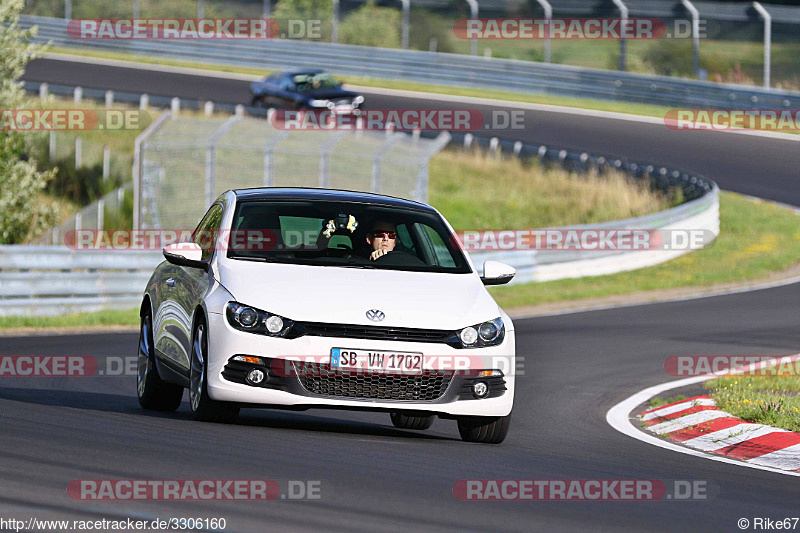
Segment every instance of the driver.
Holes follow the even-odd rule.
[[[397,240],[396,226],[388,221],[377,221],[373,226],[372,230],[366,236],[367,243],[371,246],[372,250],[370,256],[370,260],[375,260],[394,250]]]

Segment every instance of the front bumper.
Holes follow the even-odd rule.
[[[209,314],[208,392],[211,399],[255,406],[294,408],[324,408],[419,411],[456,416],[505,416],[511,412],[514,394],[514,331],[507,331],[503,344],[488,348],[459,350],[442,343],[429,343],[306,336],[294,339],[275,338],[234,330],[222,314]],[[371,374],[351,377],[331,376],[324,368],[333,347],[408,352],[421,352],[432,365],[422,377]],[[247,355],[271,359],[280,363],[271,367],[289,369],[295,367],[308,370],[310,365],[322,365],[307,373],[271,372],[266,385],[254,387],[241,379],[243,367],[228,364],[234,355]],[[489,396],[482,399],[475,398],[470,389],[476,379],[474,371],[478,369],[500,369],[504,375],[501,379],[491,378]],[[380,396],[376,391],[391,390],[395,399]],[[465,360],[470,370],[465,371]]]

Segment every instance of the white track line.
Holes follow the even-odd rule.
[[[788,469],[796,469],[800,468],[800,443],[789,447],[766,454],[750,460],[748,462],[764,466]]]
[[[676,419],[667,421],[647,427],[647,430],[660,435],[665,435],[683,429],[723,417],[732,417],[732,414],[719,410],[706,410],[687,415]]]
[[[749,468],[772,472],[784,475],[800,477],[800,472],[783,470],[774,466],[782,461],[787,462],[792,459],[786,455],[800,450],[795,446],[784,449],[785,453],[775,457],[770,464],[762,464],[766,461],[752,462],[757,460],[741,461],[688,448],[666,440],[645,432],[633,425],[630,415],[632,411],[655,396],[670,390],[700,383],[718,377],[714,374],[691,377],[653,386],[638,392],[612,407],[606,414],[606,421],[616,430],[634,439],[659,447],[673,451],[718,462]],[[774,361],[781,362],[789,362],[800,358],[799,354],[792,356],[782,357],[763,362],[763,364],[770,364]],[[786,453],[785,450],[793,450]]]

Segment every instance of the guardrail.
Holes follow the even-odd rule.
[[[130,53],[184,60],[268,69],[277,69],[324,66],[331,71],[347,76],[361,76],[527,93],[543,93],[567,96],[645,103],[674,107],[757,109],[793,109],[800,106],[800,92],[777,90],[596,69],[513,60],[419,51],[377,48],[361,46],[279,39],[258,41],[116,40],[78,40],[67,35],[67,20],[23,15],[21,23],[22,27],[39,26],[39,35],[33,40],[61,46]]]
[[[72,250],[61,246],[34,246],[0,245],[0,316],[33,314],[46,316],[79,312],[88,312],[108,308],[133,308],[140,304],[144,288],[155,266],[164,259],[160,252]]]

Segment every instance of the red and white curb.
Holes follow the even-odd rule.
[[[655,446],[684,454],[748,468],[768,471],[791,476],[800,476],[800,439],[795,440],[800,434],[757,424],[750,424],[716,408],[711,398],[703,396],[642,412],[642,418],[655,411],[660,412],[647,420],[642,420],[632,412],[654,397],[671,390],[701,383],[732,372],[721,372],[681,379],[653,386],[638,392],[612,407],[606,414],[606,421],[616,430],[630,437]],[[743,372],[764,366],[794,362],[800,359],[800,354],[749,365],[736,371]],[[672,440],[668,437],[681,434],[683,440]],[[643,432],[640,422],[651,423]],[[700,431],[705,425],[714,431]],[[725,431],[735,426],[740,426],[736,431]]]
[[[800,433],[789,431],[760,424],[749,423],[717,408],[713,399],[707,396],[698,396],[660,407],[646,410],[639,414],[639,421],[647,430],[684,446],[713,454],[741,460],[753,465],[757,465],[792,471],[800,471]]]

